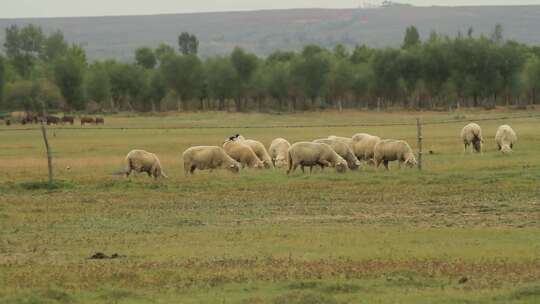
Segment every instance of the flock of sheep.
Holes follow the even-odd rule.
[[[398,161],[399,167],[403,165],[414,167],[417,163],[414,153],[407,141],[388,139],[382,140],[380,137],[364,133],[358,133],[349,138],[334,136],[309,142],[298,142],[291,145],[285,138],[275,138],[267,150],[261,142],[238,135],[227,138],[222,146],[193,146],[183,152],[184,172],[186,176],[193,174],[195,170],[204,170],[225,169],[235,173],[239,172],[241,168],[287,168],[287,174],[295,171],[299,166],[304,173],[305,167],[309,167],[311,172],[314,166],[320,166],[322,171],[326,167],[334,167],[338,173],[342,173],[348,170],[357,170],[361,160],[378,168],[382,163],[387,170],[390,161]],[[154,178],[167,177],[158,158],[155,154],[142,150],[132,150],[125,158],[126,166],[121,173],[129,176],[131,172],[145,172]],[[462,129],[461,136],[466,152],[470,145],[477,152],[482,152],[482,145],[484,141],[480,125],[471,122]],[[510,152],[517,140],[517,136],[511,127],[507,125],[503,125],[498,128],[495,138],[498,148],[504,155]]]

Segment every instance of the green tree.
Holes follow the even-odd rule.
[[[5,97],[4,103],[6,109],[31,111],[36,112],[42,112],[45,105],[49,109],[60,107],[62,102],[62,96],[57,86],[47,80],[34,81],[26,80],[20,80],[6,84]]]
[[[278,110],[283,111],[283,103],[288,96],[289,92],[288,90],[289,86],[290,72],[290,62],[281,62],[273,63],[269,61],[266,66],[265,72],[267,73],[268,77],[267,82],[267,86],[268,94],[274,99],[278,102]]]
[[[96,62],[90,66],[88,73],[86,81],[86,91],[90,100],[94,101],[103,105],[110,100],[111,96],[111,85],[110,78],[104,63],[100,62]]]
[[[500,24],[496,24],[492,32],[491,36],[491,40],[497,44],[501,44],[504,42],[503,33],[503,26]]]
[[[233,51],[231,55],[231,61],[234,68],[238,76],[239,82],[238,89],[237,93],[238,93],[237,97],[235,98],[236,110],[241,112],[243,109],[243,103],[248,94],[249,85],[255,74],[258,64],[258,58],[254,54],[246,53],[243,49],[236,47]]]
[[[237,94],[239,79],[235,69],[229,57],[214,57],[207,60],[204,65],[205,77],[207,81],[208,90],[210,97],[216,99],[218,103],[217,107],[219,111],[225,110],[225,101],[236,96]]]
[[[136,63],[146,69],[152,69],[156,66],[157,62],[156,56],[155,55],[151,48],[144,47],[136,49],[135,53],[135,57]]]
[[[148,98],[150,101],[152,106],[152,110],[156,112],[156,108],[161,102],[166,95],[167,88],[165,83],[161,72],[157,70],[153,70],[149,78],[149,85]]]
[[[5,29],[5,39],[4,46],[7,56],[14,66],[21,77],[25,78],[29,78],[32,69],[36,60],[42,52],[43,44],[45,37],[40,27],[38,27],[31,24],[19,29],[18,25],[13,25]]]
[[[316,101],[321,94],[325,86],[330,68],[330,62],[327,55],[323,50],[316,46],[307,45],[302,51],[302,55],[299,60],[295,61],[291,67],[291,75],[301,90],[303,95],[304,96],[310,99],[312,109],[314,109]]]
[[[85,65],[81,60],[77,53],[69,53],[64,56],[59,58],[55,62],[54,73],[55,77],[55,81],[66,101],[68,108],[73,109],[80,110],[84,108],[84,94],[83,85],[84,81]]]
[[[530,100],[530,104],[536,104],[538,99],[538,93],[540,90],[540,58],[533,55],[528,60],[526,64],[524,73],[525,75],[526,87],[529,92],[528,93]]]
[[[178,110],[187,110],[187,102],[192,99],[198,97],[201,92],[203,81],[203,70],[201,61],[196,55],[184,55],[180,56],[168,56],[161,66],[161,70],[165,84],[169,88],[175,92],[178,99]]]
[[[56,31],[50,35],[44,40],[43,47],[41,54],[41,59],[48,62],[54,62],[58,58],[66,54],[68,50],[68,45],[64,38],[64,34],[60,31]]]
[[[357,45],[353,51],[353,52],[350,59],[352,63],[357,64],[364,63],[368,63],[374,53],[374,50],[365,45],[361,45],[361,46]]]
[[[173,56],[175,55],[175,51],[174,48],[167,44],[160,44],[160,46],[154,51],[156,58],[160,63],[160,64],[168,57]]]
[[[132,111],[135,110],[132,102],[139,98],[144,91],[145,87],[145,76],[143,68],[134,64],[121,63],[114,61],[107,61],[106,65],[109,76],[111,87],[111,91],[112,105],[114,109],[126,108]]]
[[[404,40],[402,46],[403,49],[406,49],[417,46],[420,44],[420,36],[418,31],[416,27],[415,26],[411,26],[406,29]]]
[[[2,106],[4,94],[4,89],[6,81],[6,64],[3,56],[0,55],[0,107]]]
[[[179,35],[178,39],[178,43],[180,52],[185,55],[197,55],[198,51],[199,43],[198,38],[193,34],[191,34],[187,32],[183,32]]]
[[[343,101],[346,96],[351,93],[354,81],[354,71],[353,67],[347,59],[347,57],[344,57],[339,54],[335,54],[336,57],[332,60],[327,82],[327,95],[331,98],[332,102],[336,105],[339,111],[341,112],[343,108]]]

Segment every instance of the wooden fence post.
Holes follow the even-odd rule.
[[[46,130],[42,119],[41,124],[42,135],[45,143],[48,165],[48,181],[51,186],[53,182],[53,177],[52,158],[52,154],[50,146],[48,140]],[[46,117],[42,118],[46,120]]]
[[[420,118],[417,118],[417,136],[418,156],[418,170],[422,170],[422,153],[423,155],[422,146],[422,139],[423,141],[422,132],[422,126]]]

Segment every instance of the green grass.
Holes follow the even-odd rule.
[[[185,126],[240,126],[227,129],[82,129],[76,126],[52,128],[49,132],[53,150],[56,183],[46,184],[47,166],[39,130],[0,132],[0,303],[422,303],[539,303],[540,297],[540,142],[538,118],[480,122],[487,143],[484,155],[463,155],[459,133],[464,123],[425,126],[424,148],[435,153],[424,155],[424,172],[411,169],[397,170],[394,163],[388,173],[368,167],[341,175],[330,170],[303,175],[298,172],[290,176],[279,170],[244,170],[238,176],[225,172],[198,172],[191,179],[183,176],[181,152],[191,145],[220,145],[226,136],[237,133],[269,143],[278,136],[294,141],[366,132],[389,138],[407,139],[415,148],[415,126],[361,127],[247,128],[257,126],[414,122],[416,115],[427,121],[485,118],[527,114],[523,113],[477,111],[464,113],[306,113],[289,115],[196,113],[178,115],[106,117],[107,128],[169,128]],[[142,174],[128,179],[110,174],[122,166],[124,154],[137,147],[157,153],[170,179],[155,182]],[[493,139],[496,127],[504,122],[512,125],[520,138],[511,157],[497,153]],[[122,255],[119,259],[92,260],[87,258],[97,252]]]

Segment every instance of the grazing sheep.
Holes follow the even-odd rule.
[[[495,140],[497,144],[498,148],[498,150],[505,154],[512,152],[513,146],[517,141],[517,137],[516,134],[512,128],[508,125],[500,125],[496,133]]]
[[[211,170],[219,168],[226,169],[234,173],[238,173],[240,169],[240,164],[229,156],[221,147],[215,146],[196,146],[189,148],[183,152],[184,170],[186,176],[193,174],[196,169],[201,170]]]
[[[407,142],[400,140],[386,139],[388,140],[382,140],[375,145],[374,152],[374,159],[377,169],[383,162],[386,169],[389,170],[388,162],[397,160],[399,164],[400,169],[403,162],[410,167],[416,166],[417,162],[413,152],[411,148]]]
[[[364,133],[359,133],[352,136],[353,144],[352,149],[356,156],[359,160],[363,160],[371,163],[373,162],[374,152],[375,145],[381,141],[380,137]]]
[[[152,176],[156,179],[160,177],[167,177],[165,173],[161,168],[161,164],[158,158],[155,154],[142,150],[131,150],[127,155],[125,159],[126,163],[126,167],[124,171],[127,178],[133,170],[138,173],[145,172],[150,176]]]
[[[289,167],[287,173],[288,174],[295,171],[298,166],[301,166],[302,172],[304,172],[304,167],[306,166],[310,167],[310,173],[311,173],[313,166],[320,165],[322,170],[325,167],[336,167],[337,172],[341,173],[347,171],[347,162],[340,156],[328,145],[323,143],[303,142],[298,142],[291,146],[288,151],[288,157]]]
[[[233,159],[237,161],[244,167],[246,166],[252,168],[264,168],[264,163],[258,158],[253,150],[247,145],[237,140],[227,141],[223,144],[223,148],[228,155]]]
[[[329,136],[328,139],[338,141],[348,145],[348,146],[352,148],[353,141],[352,138],[336,136],[332,135],[333,136]]]
[[[288,166],[288,150],[291,146],[289,142],[282,138],[275,138],[272,142],[269,148],[269,154],[271,158],[273,165],[278,168],[282,168]]]
[[[463,141],[464,145],[464,152],[467,152],[469,146],[472,144],[475,152],[482,153],[482,145],[484,141],[482,136],[482,132],[481,128],[478,124],[474,123],[470,123],[463,128],[461,132],[461,137]]]
[[[252,149],[255,154],[263,163],[265,167],[265,168],[269,168],[273,167],[273,163],[271,158],[264,145],[260,142],[255,140],[247,139],[244,140],[236,139],[247,145]]]
[[[339,155],[346,160],[349,169],[354,170],[358,169],[360,163],[353,152],[349,146],[340,141],[328,139],[319,139],[312,141],[315,143],[323,143],[328,145]]]

